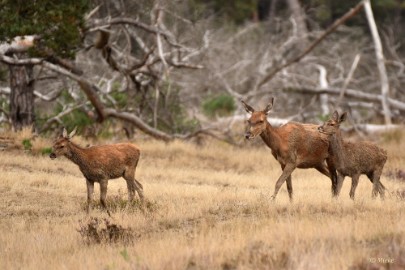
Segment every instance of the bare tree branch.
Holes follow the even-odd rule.
[[[135,20],[130,18],[119,17],[117,18],[113,18],[103,21],[105,20],[98,20],[92,24],[91,24],[87,27],[87,31],[90,32],[97,31],[101,28],[108,28],[112,25],[122,24],[126,24],[131,25],[153,34],[158,34],[162,35],[172,46],[183,48],[185,47],[181,45],[176,42],[172,34],[162,30],[154,26],[149,25],[141,22],[139,20]]]
[[[360,58],[360,54],[358,54],[356,55],[351,67],[346,79],[345,80],[341,90],[341,92],[335,106],[336,109],[341,103],[345,94],[347,87],[351,80],[359,62]]]
[[[35,98],[36,97],[40,99],[48,102],[53,101],[60,96],[61,93],[63,89],[61,88],[56,90],[55,90],[48,94],[49,95],[44,95],[41,93],[37,91],[34,91]]]
[[[8,95],[12,92],[11,91],[10,87],[0,87],[0,94],[3,94]]]
[[[39,98],[45,101],[52,101],[56,99],[62,91],[62,89],[58,89],[58,90],[53,91],[47,95],[43,95],[43,94],[37,91],[34,91],[34,93],[35,97]],[[0,87],[0,94],[10,95],[11,91],[12,90],[8,87]]]
[[[333,23],[331,26],[326,29],[322,35],[309,46],[301,53],[299,55],[288,61],[284,64],[280,66],[275,68],[262,79],[255,88],[259,88],[270,80],[280,71],[294,63],[299,62],[303,57],[309,53],[322,41],[330,34],[335,31],[338,26],[342,24],[347,20],[357,14],[362,8],[364,3],[360,1],[360,3],[350,10],[344,15]]]
[[[106,116],[108,116],[127,121],[133,124],[142,131],[147,134],[157,139],[159,139],[165,141],[169,141],[174,139],[174,137],[168,134],[156,129],[151,127],[148,125],[141,119],[135,115],[127,112],[118,112],[117,110],[110,108],[106,108],[104,112]]]
[[[100,92],[99,88],[88,80],[82,76],[74,74],[71,72],[61,67],[38,58],[24,59],[20,60],[16,59],[0,54],[0,60],[9,64],[21,65],[29,63],[30,64],[42,65],[43,67],[58,73],[64,75],[77,82],[97,112],[99,122],[103,122],[106,118],[111,117],[127,121],[132,123],[138,128],[147,134],[153,137],[161,140],[168,141],[174,139],[175,137],[156,129],[149,126],[141,119],[133,114],[126,112],[118,112],[117,110],[110,108],[105,108],[104,104],[101,101],[97,93]]]
[[[62,117],[69,114],[75,110],[80,108],[86,105],[86,103],[82,104],[80,104],[66,109],[61,112],[57,115],[48,119],[44,124],[41,129],[38,133],[41,133],[45,131],[50,128],[53,123],[56,122],[60,123],[62,122],[61,119]]]

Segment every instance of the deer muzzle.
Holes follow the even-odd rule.
[[[57,157],[55,153],[52,152],[49,156],[51,159],[55,159]]]

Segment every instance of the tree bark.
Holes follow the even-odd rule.
[[[364,0],[364,7],[366,15],[372,35],[374,42],[375,51],[376,55],[377,65],[379,72],[381,85],[381,89],[382,101],[381,99],[384,114],[385,122],[387,125],[392,123],[391,118],[391,114],[389,106],[388,98],[389,92],[389,82],[385,66],[382,45],[381,41],[376,24],[374,18],[370,2],[370,0]]]
[[[317,65],[317,67],[319,71],[319,85],[320,89],[327,89],[329,86],[327,79],[327,71],[325,67],[321,65]],[[329,104],[329,99],[327,94],[320,94],[320,99],[322,114],[325,115],[329,115],[330,111],[329,110],[328,102]]]
[[[10,96],[10,116],[14,130],[16,131],[20,130],[24,127],[32,126],[35,122],[34,105],[34,96],[33,69],[33,65],[9,65],[10,77],[10,87],[11,91]]]

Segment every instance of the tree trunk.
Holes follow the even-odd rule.
[[[374,18],[373,13],[370,2],[370,0],[364,0],[364,6],[366,15],[374,42],[375,51],[377,63],[377,65],[379,72],[381,85],[382,103],[383,110],[384,114],[385,122],[387,125],[392,123],[391,118],[391,113],[388,100],[389,92],[389,82],[385,66],[385,62],[383,52],[382,43],[378,31]]]
[[[321,65],[317,65],[317,67],[319,71],[319,88],[322,89],[327,89],[329,86],[327,79],[327,71],[325,67]],[[330,112],[329,113],[329,109],[328,102],[329,104],[329,99],[327,94],[320,94],[320,100],[322,113],[324,116],[328,116]]]
[[[305,15],[298,0],[287,0],[288,4],[292,14],[292,16],[296,24],[297,30],[297,35],[305,44],[307,37],[307,32],[308,32],[305,20]]]
[[[20,130],[24,127],[32,126],[35,122],[34,107],[34,85],[32,76],[33,74],[33,65],[9,65],[10,75],[10,87],[11,91],[10,98],[10,116],[14,130],[16,131]]]

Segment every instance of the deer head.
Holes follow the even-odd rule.
[[[336,111],[335,111],[330,118],[330,119],[325,122],[320,126],[318,127],[318,131],[320,132],[328,135],[332,135],[336,133],[339,128],[340,124],[346,120],[347,116],[347,112],[345,112],[341,115],[339,117],[339,113]]]
[[[260,111],[255,111],[253,108],[243,101],[241,101],[246,111],[250,114],[250,117],[247,121],[248,124],[245,136],[246,139],[252,139],[259,135],[266,129],[267,121],[267,116],[271,109],[272,109],[273,105],[274,98],[271,98],[271,99],[269,103],[264,110]]]
[[[69,151],[67,146],[70,142],[70,140],[75,134],[77,130],[77,126],[68,136],[66,128],[64,128],[62,135],[55,141],[52,147],[52,151],[50,155],[48,156],[52,159],[54,159],[59,156],[66,155]]]

